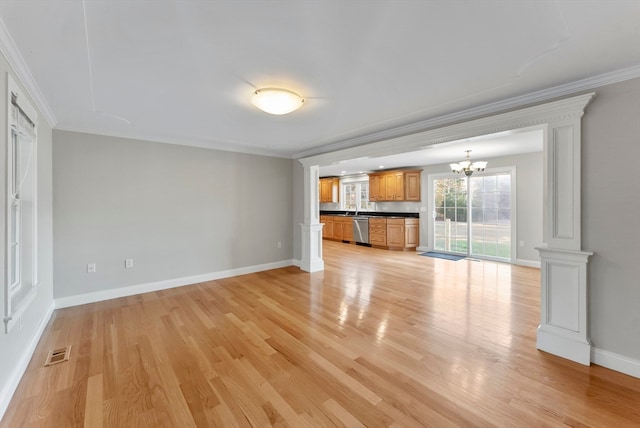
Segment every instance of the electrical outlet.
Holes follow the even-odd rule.
[[[521,240],[519,242],[519,247],[524,247],[525,245],[525,241]]]
[[[128,268],[133,268],[134,264],[133,259],[125,259],[125,268],[130,269]]]
[[[87,272],[90,273],[95,273],[96,271],[96,264],[87,264]]]
[[[282,244],[279,240],[277,243],[277,247],[278,249],[282,248]]]

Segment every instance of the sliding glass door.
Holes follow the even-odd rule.
[[[467,254],[468,244],[467,205],[467,177],[461,178],[445,178],[434,180],[433,185],[434,189],[433,193],[435,198],[434,233],[434,249],[440,251],[459,253]]]
[[[434,250],[486,258],[494,258],[504,260],[512,260],[512,231],[513,227],[512,216],[512,182],[515,175],[511,169],[498,172],[474,174],[470,177],[450,176],[433,178],[431,191],[434,197],[434,208],[432,242]]]

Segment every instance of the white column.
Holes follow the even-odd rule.
[[[300,224],[301,228],[302,248],[302,256],[300,266],[301,269],[308,272],[315,272],[324,270],[324,263],[322,257],[322,232],[323,224],[319,224],[319,197],[318,193],[319,173],[319,166],[315,165],[304,165],[304,223]]]
[[[544,247],[537,248],[541,258],[541,321],[537,331],[537,348],[541,350],[587,365],[591,363],[591,344],[588,331],[587,270],[588,259],[592,254],[581,250],[581,177],[580,172],[581,150],[581,140],[580,129],[584,105],[580,110],[574,111],[561,120],[548,123],[545,143],[544,176]]]

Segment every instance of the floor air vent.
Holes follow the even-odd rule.
[[[52,350],[49,351],[45,364],[45,367],[64,362],[69,360],[71,346],[69,346]]]

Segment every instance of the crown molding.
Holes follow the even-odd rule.
[[[24,59],[7,29],[2,19],[0,17],[0,51],[4,56],[16,75],[17,80],[25,87],[26,91],[31,97],[36,106],[42,114],[49,125],[52,129],[56,125],[57,121],[53,112],[49,106],[44,96],[40,90]]]
[[[583,116],[584,110],[594,97],[596,92],[584,94],[540,104],[485,116],[427,130],[406,134],[396,137],[356,146],[352,146],[342,149],[298,159],[304,166],[317,165],[328,165],[346,159],[353,159],[365,156],[372,158],[419,150],[431,145],[510,130],[543,126],[548,123],[575,119]]]
[[[288,154],[278,151],[268,150],[230,143],[220,142],[208,139],[193,137],[186,137],[170,135],[141,132],[119,132],[111,130],[97,129],[91,129],[79,127],[58,126],[53,130],[58,131],[79,133],[107,137],[134,140],[145,142],[168,144],[199,148],[252,155],[278,158],[293,159]]]
[[[479,106],[394,128],[328,144],[312,149],[295,153],[292,157],[299,159],[379,141],[387,140],[416,133],[450,124],[523,107],[590,90],[607,85],[633,79],[640,78],[640,64],[630,67],[610,72],[561,85],[537,91],[527,94]]]

